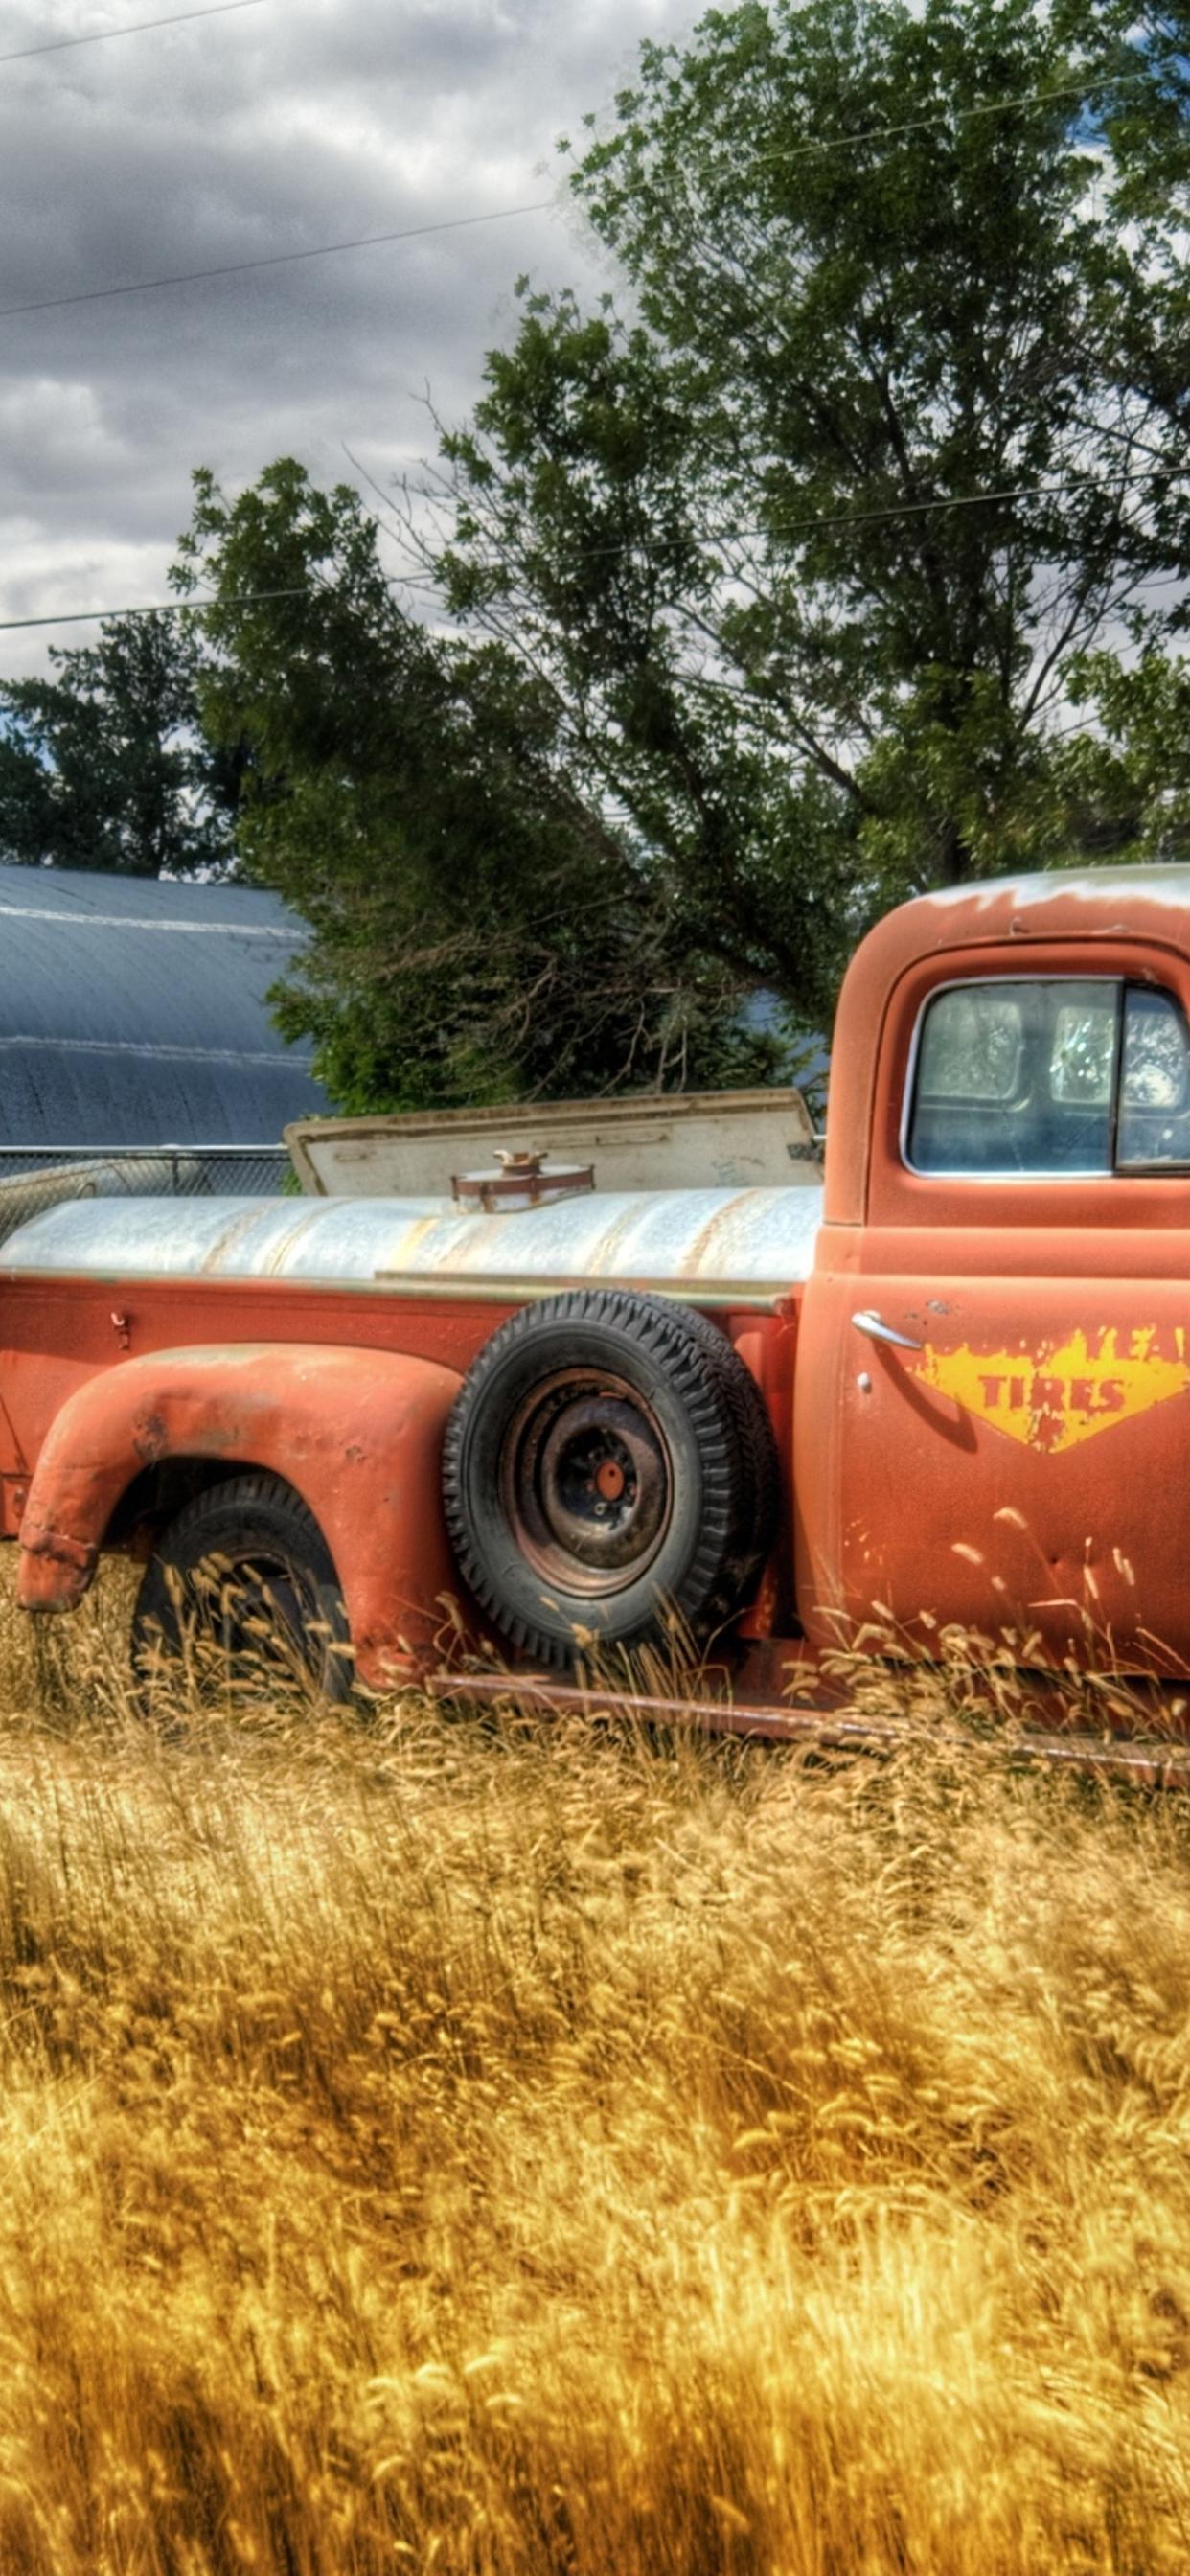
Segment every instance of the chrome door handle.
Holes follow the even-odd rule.
[[[851,1316],[853,1326],[876,1342],[911,1351],[919,1351],[924,1347],[922,1343],[898,1332],[883,1322],[873,1311],[861,1310]]]

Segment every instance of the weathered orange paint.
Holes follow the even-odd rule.
[[[807,1634],[821,1646],[875,1618],[894,1620],[925,1650],[947,1621],[1013,1644],[1030,1661],[1124,1662],[1176,1670],[1190,1662],[1190,1490],[1186,1477],[1190,1392],[1178,1379],[1179,1335],[1190,1321],[1190,1176],[1178,1171],[1081,1176],[1056,1188],[1052,1178],[924,1177],[906,1168],[900,1136],[913,1033],[931,991],[969,977],[1110,974],[1164,987],[1190,1016],[1190,909],[1161,871],[1139,872],[1134,885],[1090,876],[989,886],[905,906],[869,934],[846,977],[836,1024],[824,1222],[803,1303],[794,1418],[797,1599]],[[1079,1438],[1073,1381],[1093,1379],[1111,1346],[1130,1356],[1147,1347],[1164,1365],[1140,1371],[1105,1431],[1093,1422],[1094,1388],[1083,1383],[1086,1438]],[[884,1322],[924,1346],[921,1356],[863,1340],[850,1321],[857,1309],[876,1309]],[[987,1390],[971,1386],[982,1353]],[[1026,1436],[1005,1438],[1010,1412]]]
[[[162,1279],[120,1282],[0,1274],[6,1349],[0,1356],[0,1385],[34,1479],[23,1472],[0,1482],[1,1534],[22,1540],[21,1597],[31,1609],[69,1609],[87,1587],[117,1505],[143,1465],[132,1429],[164,1373],[176,1393],[168,1408],[171,1456],[225,1457],[229,1472],[253,1464],[283,1475],[300,1491],[326,1534],[342,1581],[361,1678],[379,1687],[385,1673],[432,1663],[459,1580],[447,1549],[439,1502],[441,1429],[462,1374],[511,1308],[480,1299],[389,1297],[286,1280]],[[731,1335],[744,1331],[784,1451],[789,1449],[794,1338],[791,1318],[741,1310],[718,1318]],[[398,1529],[375,1505],[366,1479],[345,1452],[357,1414],[377,1447],[373,1479],[399,1479],[405,1506]],[[378,1387],[419,1382],[441,1390],[421,1426],[404,1429],[375,1399]],[[789,1617],[788,1553],[768,1569],[749,1626],[764,1634]],[[88,1509],[76,1528],[55,1496],[72,1471],[88,1486]],[[190,1405],[176,1365],[202,1357],[201,1406]],[[262,1397],[247,1420],[238,1388],[245,1354]],[[315,1418],[300,1473],[294,1434],[297,1409]],[[55,1549],[63,1538],[82,1550],[75,1561]],[[307,1365],[315,1354],[323,1363],[314,1392]],[[262,1344],[270,1352],[267,1378],[257,1375]],[[235,1414],[235,1436],[225,1448],[229,1412]]]
[[[2,1397],[0,1395],[0,1478],[22,1475],[24,1468],[24,1459],[17,1441],[15,1432]]]
[[[880,1194],[889,1185],[897,1195],[912,1179],[899,1160],[899,1115],[910,1041],[919,1001],[933,988],[959,977],[1014,973],[1108,974],[1121,971],[1165,985],[1185,1000],[1190,980],[1190,919],[1182,870],[1135,870],[1134,882],[1122,887],[1123,871],[1004,880],[914,900],[896,909],[870,931],[851,962],[841,990],[832,1043],[829,1128],[825,1161],[826,1225],[859,1228],[873,1215],[889,1222]],[[955,1197],[916,1204],[918,1220],[934,1226],[961,1222],[978,1183],[945,1184]],[[1023,1188],[1012,1215],[1012,1225],[1052,1222],[1052,1195],[1035,1185]],[[1149,1191],[1148,1209],[1159,1224],[1165,1183],[1139,1185]],[[1129,1227],[1147,1220],[1120,1210],[1117,1221]],[[915,1193],[910,1186],[902,1205],[913,1206]]]
[[[21,1523],[20,1599],[29,1609],[58,1610],[74,1606],[89,1584],[116,1506],[139,1473],[171,1457],[217,1459],[231,1474],[250,1466],[283,1475],[306,1502],[324,1531],[342,1584],[360,1677],[373,1686],[428,1659],[443,1621],[441,1599],[455,1583],[438,1497],[441,1434],[460,1381],[455,1373],[429,1360],[310,1344],[245,1344],[159,1351],[91,1376],[61,1407],[41,1450]]]
[[[737,1625],[741,1640],[760,1640],[789,1632],[795,1615],[792,1587],[792,1536],[788,1510],[792,1471],[793,1385],[797,1345],[798,1307],[792,1296],[772,1317],[737,1310],[722,1320],[735,1349],[761,1388],[775,1438],[781,1471],[782,1511],[773,1550],[751,1603],[747,1604]]]
[[[918,1176],[901,1155],[901,1124],[914,1029],[932,991],[971,976],[1112,974],[1166,988],[1190,1017],[1190,880],[1180,871],[987,885],[902,907],[863,942],[844,985],[834,1036],[824,1218],[811,1279],[775,1308],[720,1302],[717,1316],[764,1391],[781,1452],[788,1526],[740,1627],[752,1669],[762,1652],[805,1669],[823,1649],[890,1615],[925,1652],[946,1622],[1011,1639],[1029,1661],[1101,1660],[1106,1645],[1135,1665],[1190,1665],[1190,1478],[1190,1176],[1177,1170],[1072,1179]],[[441,1595],[457,1589],[438,1512],[438,1449],[452,1392],[476,1351],[512,1309],[448,1276],[408,1294],[272,1278],[41,1278],[17,1272],[0,1281],[0,1500],[5,1534],[21,1529],[24,1597],[50,1607],[79,1596],[155,1427],[175,1454],[264,1466],[290,1478],[323,1526],[340,1572],[365,1679],[402,1653],[429,1654]],[[871,1309],[917,1349],[874,1344],[851,1321]]]

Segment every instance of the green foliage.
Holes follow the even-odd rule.
[[[1065,855],[1084,815],[1056,743],[1083,660],[1176,631],[1187,564],[1183,217],[1167,183],[1185,144],[1183,10],[1138,33],[1134,9],[1077,0],[1045,17],[1028,0],[750,0],[706,16],[685,46],[644,46],[637,75],[573,172],[573,193],[626,280],[633,319],[525,288],[515,343],[489,359],[486,392],[470,430],[444,442],[460,488],[457,526],[445,567],[453,607],[523,652],[560,692],[587,780],[624,803],[709,942],[733,946],[804,1008],[867,911],[920,887]]]
[[[163,615],[105,620],[98,645],[78,650],[50,649],[52,676],[11,682],[0,691],[0,860],[20,864],[100,869],[142,876],[221,872],[232,862],[231,816],[239,793],[237,745],[217,753],[198,737],[196,693],[202,646],[190,619]]]
[[[1116,173],[1114,195],[1118,211],[1132,222],[1151,226],[1150,247],[1160,243],[1171,280],[1182,266],[1169,220],[1179,206],[1184,215],[1190,190],[1190,9],[1184,0],[1096,0],[1054,0],[1055,28],[1093,75],[1092,96],[1109,140]]]
[[[622,834],[572,786],[553,692],[500,643],[446,644],[403,616],[379,561],[375,527],[350,489],[318,490],[295,461],[281,460],[232,503],[202,473],[192,528],[183,546],[184,581],[201,577],[218,602],[203,618],[213,658],[202,682],[203,721],[214,744],[248,743],[250,754],[237,840],[244,868],[297,906],[313,933],[300,969],[275,996],[285,1034],[313,1038],[316,1068],[340,1107],[349,1111],[413,1108],[640,1085],[761,1078],[779,1050],[734,1027],[740,977],[690,952],[657,886]]]
[[[1127,669],[1111,654],[1089,656],[1073,678],[1072,695],[1092,711],[1094,722],[1067,745],[1063,755],[1064,780],[1072,808],[1082,812],[1084,844],[1114,854],[1121,849],[1142,860],[1190,861],[1190,665],[1184,659],[1150,649]]]
[[[683,45],[651,44],[572,170],[573,196],[623,279],[622,307],[522,285],[512,345],[492,352],[474,421],[443,434],[445,527],[407,522],[406,541],[454,623],[429,629],[402,616],[357,495],[318,491],[287,461],[232,504],[203,476],[186,563],[217,591],[203,704],[212,743],[250,746],[239,850],[312,924],[311,951],[278,1007],[343,1105],[359,1108],[757,1077],[778,1049],[739,1035],[738,996],[767,984],[794,1029],[824,1025],[842,962],[873,913],[922,888],[1107,850],[1136,858],[1185,847],[1190,305],[1183,240],[1190,172],[1188,12],[1129,0],[984,0],[744,0],[710,12]]]

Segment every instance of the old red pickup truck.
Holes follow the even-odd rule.
[[[948,1625],[1011,1640],[1031,1668],[1089,1659],[1173,1674],[1190,1662],[1190,870],[1155,868],[1029,877],[919,898],[886,918],[859,948],[843,987],[834,1035],[825,1188],[552,1193],[547,1182],[471,1209],[440,1200],[104,1200],[49,1209],[0,1247],[0,1531],[20,1544],[19,1598],[41,1613],[77,1604],[106,1549],[142,1560],[136,1653],[176,1655],[209,1592],[196,1578],[209,1559],[236,1579],[219,1599],[246,1601],[253,1634],[269,1622],[330,1687],[384,1683],[440,1666],[447,1633],[565,1682],[577,1657],[665,1638],[674,1616],[723,1671],[735,1711],[780,1719],[785,1675],[877,1622],[926,1655]]]

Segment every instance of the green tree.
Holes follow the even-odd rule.
[[[430,629],[400,614],[362,506],[282,463],[233,504],[202,477],[187,560],[220,594],[207,626],[220,658],[202,693],[211,740],[252,746],[240,850],[313,924],[311,956],[280,1006],[293,1033],[313,1034],[330,1088],[349,1106],[722,1078],[753,1068],[733,1014],[741,992],[764,982],[799,1026],[822,1025],[845,954],[872,914],[907,892],[1106,849],[1137,855],[1183,847],[1187,801],[1180,727],[1190,530],[1186,11],[1113,0],[755,0],[709,14],[683,46],[653,46],[574,164],[573,196],[624,281],[619,304],[520,288],[521,314],[469,427],[443,430],[438,526],[407,504],[404,541],[447,615]],[[295,590],[244,610],[245,592]]]
[[[281,460],[232,502],[202,473],[179,578],[216,596],[202,617],[211,657],[200,686],[206,736],[215,745],[247,744],[249,760],[236,840],[247,873],[282,892],[312,927],[303,963],[275,997],[285,1033],[314,1039],[316,1069],[343,1110],[415,1107],[603,1089],[626,1083],[655,1087],[761,1077],[773,1065],[776,1043],[736,1027],[740,974],[692,952],[630,838],[574,789],[553,692],[500,643],[442,641],[403,614],[379,559],[376,526],[351,489],[319,490],[293,460]]]
[[[1190,9],[1184,0],[1094,0],[1054,0],[1055,29],[1090,75],[1089,94],[1110,146],[1113,162],[1113,203],[1134,222],[1156,222],[1148,244],[1149,261],[1156,243],[1160,267],[1180,283],[1184,264],[1177,255],[1176,217],[1179,206],[1184,216],[1190,194]]]
[[[1181,656],[1149,649],[1127,666],[1111,653],[1087,656],[1071,684],[1078,703],[1092,710],[1094,720],[1065,743],[1059,755],[1061,773],[1082,846],[1095,854],[1162,861],[1190,859],[1190,662]]]
[[[142,876],[223,872],[233,859],[231,819],[238,797],[242,756],[239,745],[216,749],[201,740],[196,692],[203,648],[193,618],[164,614],[145,618],[113,618],[102,623],[98,645],[78,650],[50,649],[51,675],[15,681],[0,689],[0,860],[20,864],[101,869]]]
[[[709,14],[684,46],[652,45],[573,169],[573,194],[624,279],[624,311],[523,288],[516,339],[488,359],[486,391],[469,430],[444,437],[454,516],[444,548],[423,545],[460,620],[501,640],[556,697],[577,788],[626,812],[700,947],[753,966],[804,1012],[814,1012],[841,949],[871,910],[918,888],[1069,856],[1084,814],[1085,778],[1073,780],[1061,745],[1083,674],[1177,635],[1190,549],[1183,206],[1169,182],[1185,160],[1184,11],[1158,12],[1138,34],[1135,10],[1082,0],[1043,14],[1028,0],[749,0]]]

